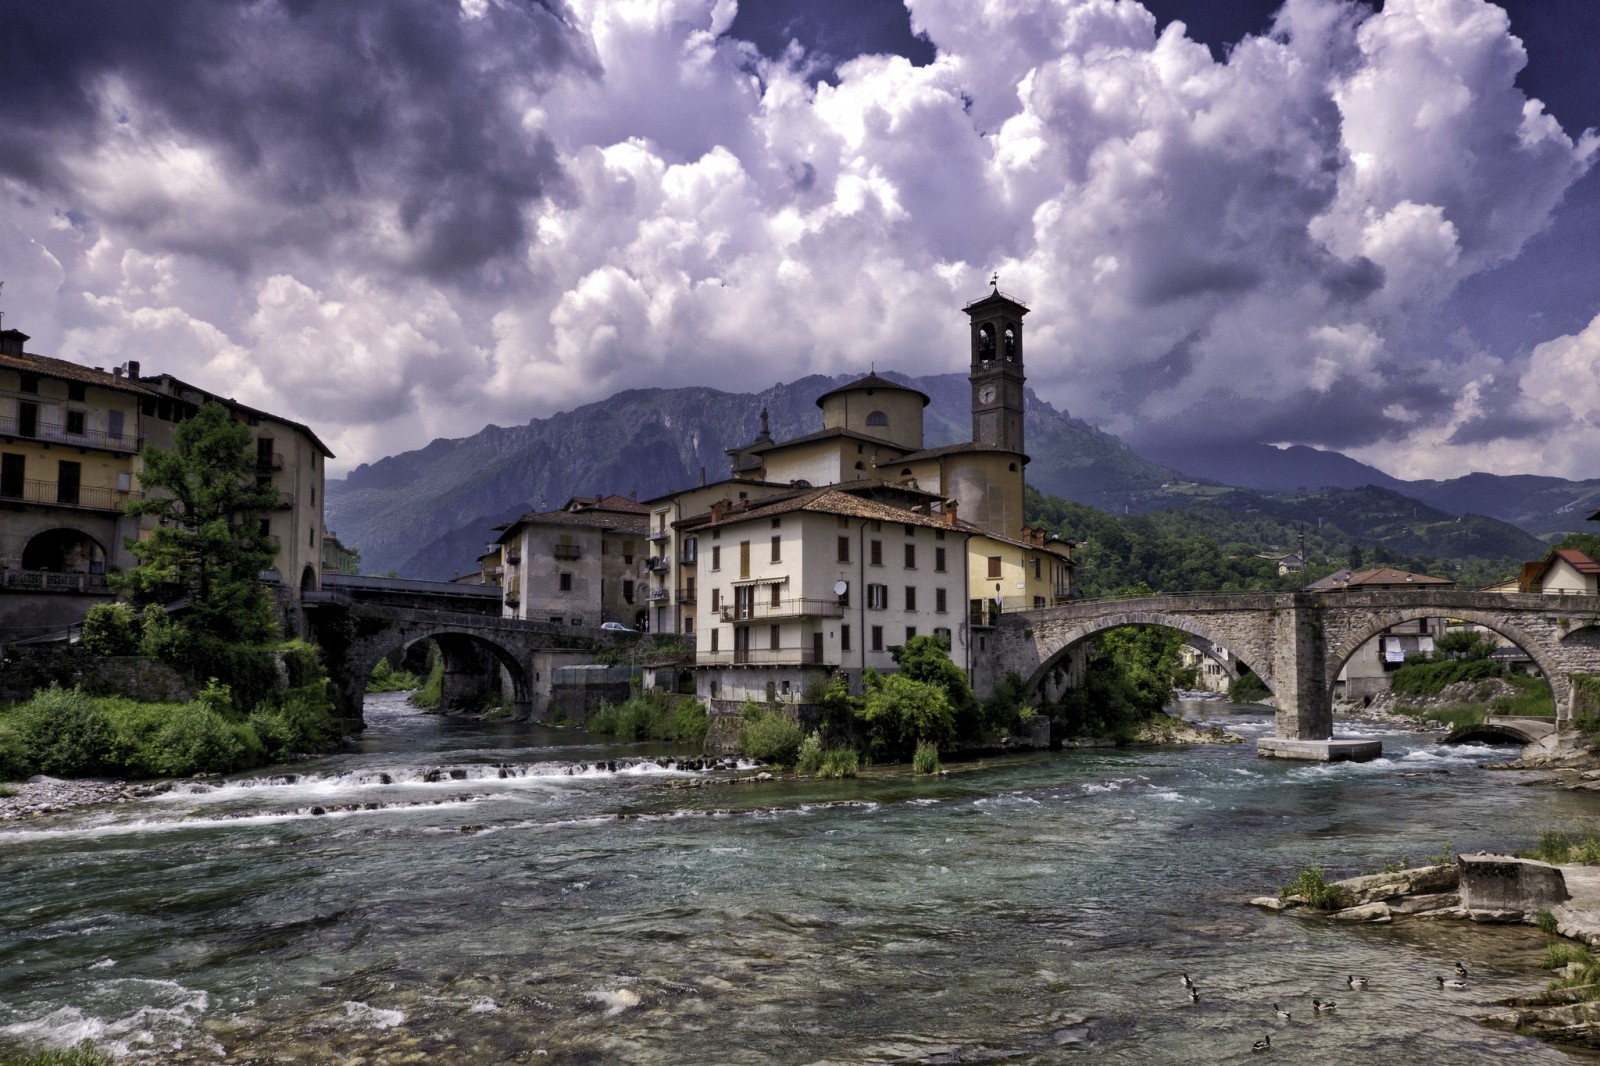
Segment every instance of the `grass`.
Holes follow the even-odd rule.
[[[661,689],[650,689],[617,704],[604,704],[586,720],[584,727],[587,732],[604,734],[623,741],[654,739],[676,741],[699,745],[703,743],[709,722],[705,707],[696,700],[677,697]]]
[[[918,775],[928,775],[937,774],[941,768],[937,746],[931,742],[923,741],[918,743],[913,756],[913,772]]]
[[[112,1066],[114,1060],[108,1053],[98,1050],[87,1040],[71,1048],[61,1049],[42,1049],[25,1052],[0,1052],[0,1066]]]
[[[14,798],[20,794],[20,790],[13,786],[7,785],[0,785],[0,799]]]
[[[1600,835],[1591,830],[1578,839],[1564,830],[1548,829],[1540,833],[1539,842],[1536,848],[1518,853],[1520,857],[1535,859],[1553,864],[1567,864],[1600,865]]]
[[[1327,911],[1343,909],[1351,904],[1351,897],[1347,891],[1326,881],[1325,870],[1319,866],[1308,866],[1301,869],[1294,880],[1280,892],[1280,898],[1287,899],[1292,896],[1297,896],[1305,900],[1306,904],[1314,909]]]
[[[1437,707],[1414,708],[1399,703],[1393,708],[1396,713],[1421,721],[1436,720],[1454,729],[1483,722],[1486,712],[1484,706],[1472,704],[1460,704]]]

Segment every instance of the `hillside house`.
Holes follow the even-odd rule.
[[[1541,560],[1525,563],[1519,575],[1517,591],[1546,595],[1600,595],[1600,564],[1578,549],[1553,549]]]

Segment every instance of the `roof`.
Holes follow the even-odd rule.
[[[1414,587],[1419,585],[1440,586],[1452,586],[1455,582],[1423,574],[1418,574],[1393,568],[1372,568],[1353,572],[1348,569],[1341,569],[1307,586],[1307,590],[1329,590],[1355,587],[1367,588]]]
[[[99,369],[87,367],[65,360],[25,353],[20,356],[12,355],[0,355],[0,368],[8,369],[71,381],[95,385],[102,388],[141,395],[158,395],[157,391],[144,385],[137,379],[131,379]]]
[[[1025,464],[1030,460],[1024,453],[1015,452],[997,445],[971,441],[966,441],[924,450],[904,455],[895,462],[907,462],[931,459],[953,454],[976,453],[984,452],[1011,455],[1021,455]]]
[[[1559,548],[1551,551],[1551,562],[1555,558],[1559,558],[1565,561],[1580,573],[1587,574],[1600,574],[1600,563],[1592,559],[1583,552],[1576,549],[1563,549]]]
[[[800,492],[789,496],[761,501],[741,509],[725,512],[719,523],[710,512],[674,523],[677,528],[688,530],[749,520],[758,520],[796,512],[829,514],[967,533],[982,532],[967,523],[953,522],[944,515],[931,515],[879,503],[831,487]]]
[[[963,310],[970,314],[975,311],[983,309],[989,305],[1012,306],[1020,310],[1021,314],[1027,314],[1029,309],[1018,300],[1000,291],[996,285],[989,294],[972,301],[965,305]]]
[[[827,399],[838,394],[851,391],[878,390],[888,390],[908,392],[920,397],[924,408],[931,402],[929,397],[920,391],[879,376],[875,372],[823,394],[817,398],[816,405],[821,408]]]
[[[607,494],[602,496],[590,497],[573,496],[563,505],[562,510],[571,512],[595,510],[600,511],[618,512],[628,514],[644,514],[648,512],[648,507],[634,499],[616,494]]]
[[[603,510],[563,510],[542,512],[530,512],[505,526],[496,542],[503,543],[512,538],[515,530],[524,525],[538,525],[594,529],[603,532],[614,532],[643,536],[648,533],[648,517],[647,513],[629,514]]]
[[[278,414],[254,408],[227,397],[222,396],[166,373],[157,375],[140,377],[139,382],[154,381],[164,381],[198,393],[207,399],[214,400],[233,410],[245,412],[257,418],[265,418],[290,427],[306,435],[325,457],[333,458],[334,454],[307,425]],[[155,396],[177,396],[172,392],[151,387],[148,391]]]
[[[841,427],[832,427],[780,442],[755,443],[737,450],[759,455],[766,452],[831,438],[841,437],[872,444],[879,447],[892,449],[904,455],[901,446],[890,441]]]

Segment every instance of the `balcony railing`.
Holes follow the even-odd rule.
[[[723,622],[744,621],[760,621],[814,617],[843,617],[844,609],[837,599],[816,599],[792,598],[775,604],[769,601],[759,601],[754,603],[725,605],[719,609]]]
[[[729,650],[710,652],[696,652],[696,665],[811,665],[825,662],[825,658],[818,658],[812,648],[793,648]]]
[[[18,500],[29,503],[73,507],[92,510],[122,511],[129,500],[141,498],[142,493],[94,486],[63,486],[55,482],[29,479],[23,482],[18,493],[17,486],[8,485],[0,488],[0,500]]]
[[[284,459],[280,453],[272,452],[258,452],[256,459],[256,470],[261,471],[279,471],[284,469]]]
[[[696,590],[692,587],[681,588],[676,591],[676,602],[680,604],[694,604],[696,600]]]
[[[39,440],[134,454],[140,450],[143,441],[134,436],[122,434],[113,435],[104,431],[86,429],[80,432],[69,432],[66,426],[49,423],[34,423],[30,432],[23,432],[24,426],[19,418],[12,416],[0,417],[0,435],[9,437]]]
[[[644,567],[646,571],[653,572],[664,572],[670,569],[671,563],[670,559],[664,556],[653,556],[645,558]]]
[[[646,587],[642,596],[646,602],[663,602],[668,600],[670,596],[671,590],[665,587]]]
[[[671,530],[659,529],[650,533],[648,539],[653,542],[659,542],[668,540],[671,536]]]
[[[106,575],[89,573],[62,573],[45,571],[8,569],[0,571],[0,587],[24,591],[75,593],[105,593],[110,591]]]
[[[294,493],[287,491],[280,491],[276,506],[277,509],[293,509],[295,500]]]
[[[554,557],[558,560],[576,560],[580,558],[581,552],[580,547],[576,545],[557,545],[554,550]]]

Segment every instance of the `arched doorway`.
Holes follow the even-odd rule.
[[[21,558],[21,568],[25,570],[83,574],[105,574],[106,554],[104,548],[92,537],[75,529],[58,528],[38,533],[28,541]]]

